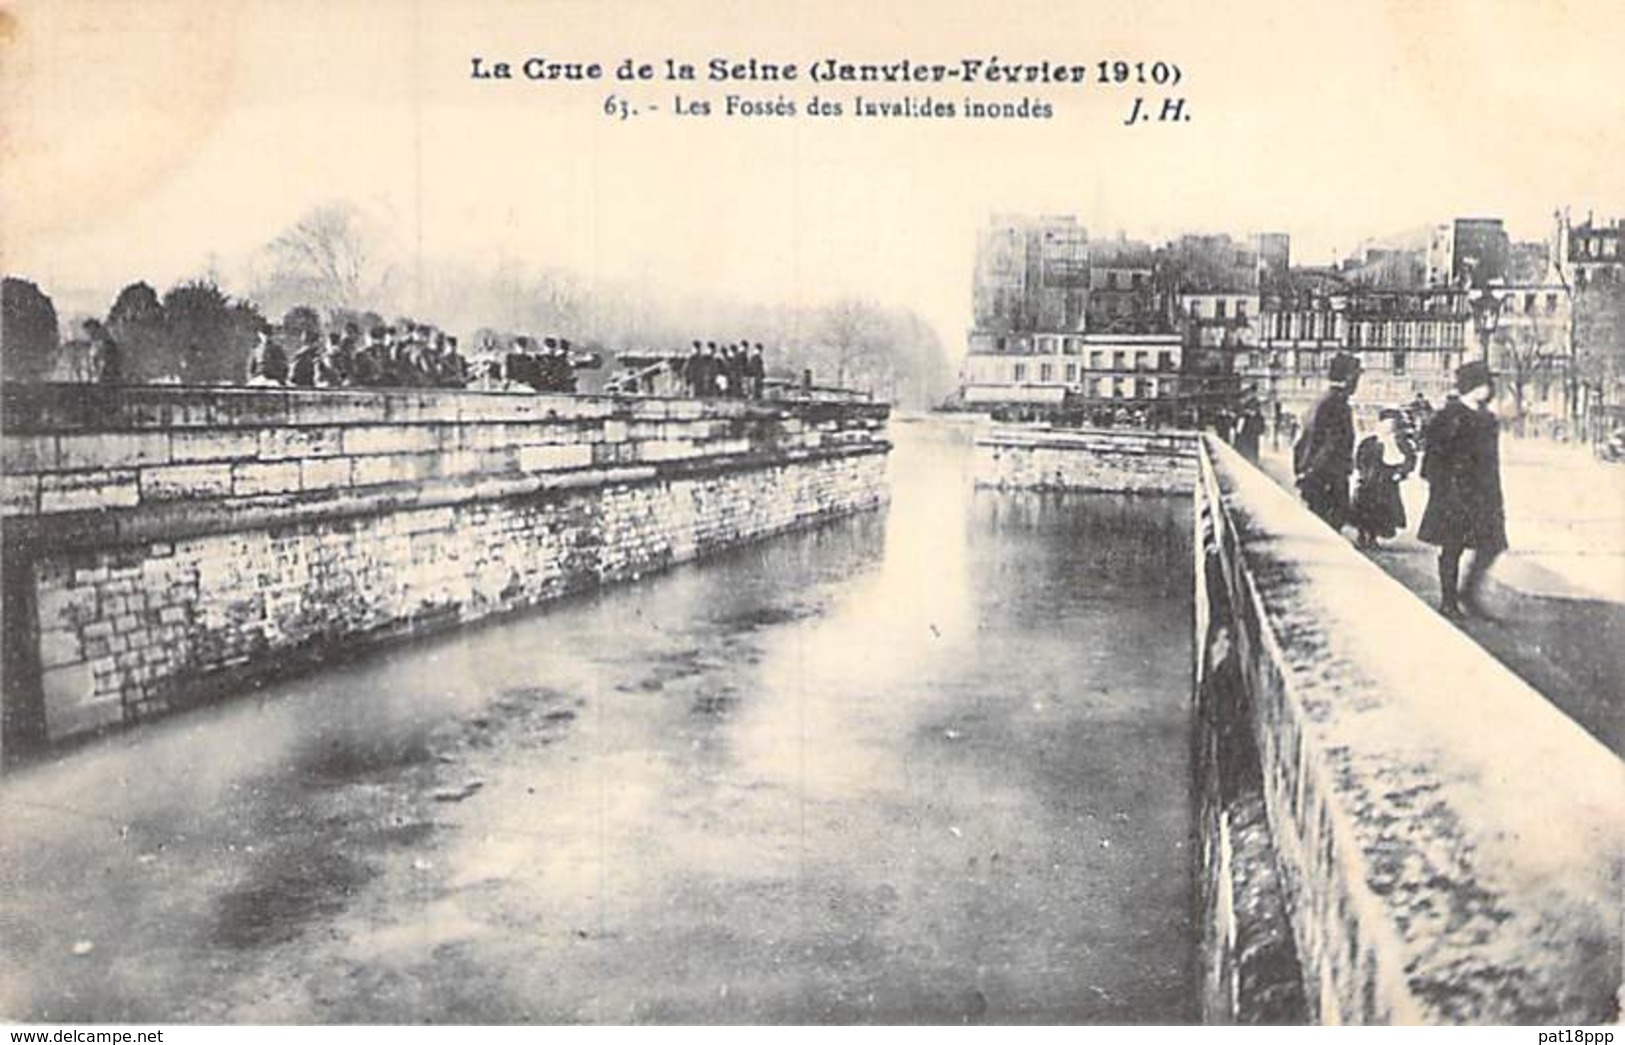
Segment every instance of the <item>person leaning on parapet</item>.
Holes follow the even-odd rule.
[[[346,386],[350,381],[351,359],[343,337],[339,332],[335,331],[328,334],[323,348],[316,361],[314,380],[315,386],[321,388],[337,388]]]
[[[554,368],[555,391],[573,394],[577,389],[577,382],[573,362],[571,341],[561,337],[555,353]]]
[[[751,399],[761,399],[764,393],[765,375],[765,363],[763,353],[763,345],[758,341],[752,348],[747,364],[746,370]]]
[[[368,330],[363,344],[354,350],[351,356],[351,366],[349,384],[359,387],[374,387],[383,383],[386,348],[384,344],[384,329],[376,325]]]
[[[263,328],[258,331],[256,343],[250,353],[247,372],[247,384],[252,387],[273,387],[283,385],[287,378],[288,370],[286,357],[282,349],[273,339],[269,330]]]
[[[92,383],[107,385],[123,384],[123,363],[120,348],[102,323],[94,319],[87,319],[81,327],[89,347],[89,378]]]
[[[742,341],[730,347],[730,354],[728,374],[731,394],[734,398],[746,398],[748,394],[748,341]]]
[[[1349,480],[1353,470],[1354,430],[1350,398],[1357,388],[1361,374],[1359,359],[1351,354],[1339,352],[1332,358],[1329,368],[1329,386],[1311,405],[1305,415],[1300,435],[1294,447],[1294,473],[1297,485],[1308,508],[1335,529],[1340,530],[1346,519],[1349,506]]]
[[[300,343],[288,365],[288,384],[297,387],[314,387],[316,383],[318,364],[321,353],[320,344],[314,331],[306,330],[301,333]]]
[[[1482,580],[1507,543],[1498,451],[1498,421],[1488,407],[1495,395],[1493,376],[1486,363],[1475,361],[1461,365],[1456,374],[1456,392],[1433,417],[1426,433],[1421,475],[1429,483],[1429,496],[1417,537],[1440,548],[1438,562],[1441,613],[1458,619],[1464,612],[1489,619],[1480,602]],[[1458,582],[1459,564],[1466,548],[1474,552],[1465,577]]]
[[[698,340],[693,340],[689,355],[682,360],[680,367],[680,372],[683,388],[688,396],[698,396],[703,365],[703,354],[702,343]]]
[[[701,397],[710,397],[717,394],[721,363],[718,357],[717,344],[713,341],[707,341],[704,353],[701,359],[700,378],[697,394]]]

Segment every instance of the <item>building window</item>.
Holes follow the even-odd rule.
[[[1222,299],[1216,299],[1214,303],[1214,318],[1223,319],[1227,317],[1227,303]]]
[[[1112,270],[1106,273],[1106,285],[1108,289],[1114,290],[1118,288],[1118,274]]]
[[[1392,353],[1391,364],[1391,372],[1395,375],[1403,375],[1406,371],[1406,353],[1403,351],[1396,351]]]
[[[1044,363],[1040,365],[1039,374],[1039,380],[1043,383],[1050,383],[1053,379],[1053,365],[1049,363]]]
[[[1018,363],[1014,365],[1013,372],[1013,379],[1015,383],[1021,383],[1025,381],[1026,375],[1026,365]]]
[[[1113,352],[1112,361],[1112,369],[1119,371],[1126,369],[1126,353],[1122,351]]]
[[[1105,358],[1103,354],[1099,352],[1095,352],[1090,355],[1089,367],[1093,370],[1099,371],[1105,368]]]
[[[1558,298],[1556,293],[1547,293],[1545,296],[1545,309],[1548,314],[1554,313],[1557,310]]]
[[[1070,384],[1076,381],[1078,376],[1078,368],[1076,363],[1067,363],[1065,366],[1065,381]]]
[[[1159,369],[1165,371],[1170,371],[1174,369],[1175,364],[1172,352],[1164,351],[1159,354]]]
[[[1144,277],[1142,273],[1135,273],[1131,275],[1131,287],[1134,289],[1139,289],[1142,285]]]
[[[1238,299],[1236,303],[1236,317],[1244,321],[1248,315],[1247,302],[1243,299]]]
[[[1007,350],[1007,342],[1005,337],[997,337],[995,340],[995,351],[1002,353]]]

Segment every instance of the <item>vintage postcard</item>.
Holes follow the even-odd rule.
[[[4,681],[0,728],[0,1019],[48,1034],[277,1025],[1506,1025],[1596,1043],[1620,1015],[1625,745],[1625,20],[1609,2],[746,0],[27,0],[0,4],[0,511]]]

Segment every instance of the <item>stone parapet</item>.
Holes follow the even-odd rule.
[[[1256,753],[1256,769],[1231,766],[1233,827],[1241,847],[1206,846],[1231,860],[1254,844],[1258,827],[1248,804],[1262,808],[1275,858],[1259,873],[1279,879],[1302,977],[1306,1018],[1326,1023],[1606,1024],[1618,1018],[1622,939],[1619,903],[1625,892],[1625,768],[1615,756],[1221,442],[1206,438],[1198,490],[1199,702],[1245,709],[1251,734],[1230,746]],[[1230,954],[1248,931],[1279,959],[1282,942],[1245,919],[1264,906],[1238,910]]]
[[[1210,436],[1113,430],[1068,432],[1029,428],[996,431],[978,440],[977,481],[989,486],[1194,494],[1196,639],[1193,675],[1202,1015],[1214,1023],[1602,1024],[1619,1017],[1625,883],[1625,764],[1221,441]]]
[[[427,390],[366,391],[48,385],[7,387],[0,413],[0,506],[7,542],[98,543],[147,537],[168,524],[196,530],[188,516],[215,517],[230,529],[237,508],[272,522],[275,516],[379,510],[394,504],[491,496],[600,478],[685,474],[883,447],[887,406],[874,404],[552,396]]]
[[[4,390],[5,750],[43,744],[213,698],[268,674],[374,642],[479,619],[653,570],[828,517],[877,505],[884,500],[886,406],[863,403],[772,403],[403,391],[369,392],[49,386]]]

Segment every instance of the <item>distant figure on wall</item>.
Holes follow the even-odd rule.
[[[764,393],[765,375],[765,363],[763,353],[763,345],[758,341],[754,346],[747,361],[746,371],[749,384],[750,397],[754,399],[761,399]]]
[[[1474,360],[1457,369],[1456,392],[1433,417],[1425,434],[1426,449],[1420,474],[1429,482],[1429,499],[1417,534],[1421,540],[1440,547],[1438,562],[1441,613],[1457,619],[1465,612],[1489,619],[1480,602],[1482,580],[1507,544],[1503,493],[1500,480],[1497,418],[1488,408],[1495,395],[1494,377],[1485,363]],[[1458,580],[1459,564],[1466,548],[1474,552],[1465,578]]]
[[[1254,465],[1259,461],[1260,444],[1265,425],[1263,416],[1257,405],[1249,405],[1244,410],[1234,428],[1233,444],[1241,455]]]
[[[278,387],[285,383],[288,373],[287,360],[282,348],[273,340],[269,332],[263,329],[258,332],[256,344],[251,352],[248,364],[247,384],[252,387]]]
[[[1349,506],[1349,481],[1353,470],[1354,430],[1350,398],[1357,388],[1361,374],[1359,358],[1339,351],[1329,363],[1329,387],[1311,405],[1305,415],[1300,434],[1294,448],[1294,473],[1297,485],[1308,508],[1335,529],[1341,529],[1346,520]]]
[[[1357,545],[1364,548],[1375,548],[1380,539],[1389,538],[1405,528],[1407,520],[1399,486],[1416,465],[1416,455],[1408,435],[1402,428],[1404,413],[1398,409],[1386,408],[1379,412],[1378,430],[1361,441],[1355,455],[1357,482],[1351,506],[1350,519],[1357,531]]]
[[[98,320],[86,320],[82,328],[90,345],[89,368],[91,382],[105,385],[117,385],[123,383],[123,373],[121,353],[119,347],[108,331]]]

